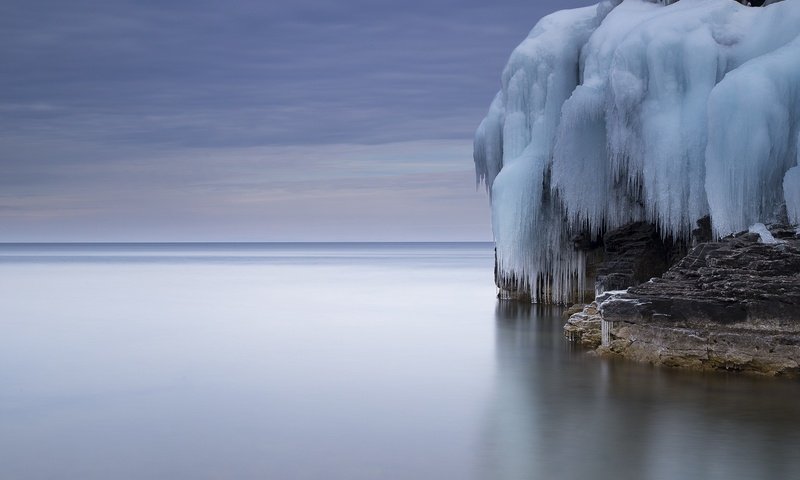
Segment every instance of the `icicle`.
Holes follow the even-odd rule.
[[[788,214],[796,222],[800,216],[800,173],[797,166],[800,107],[800,2],[780,2],[765,8],[747,8],[728,0],[679,1],[668,8],[642,0],[629,0],[556,13],[542,19],[511,56],[502,76],[502,87],[475,136],[476,178],[490,189],[499,275],[513,280],[518,289],[530,291],[533,301],[566,303],[584,288],[584,257],[574,250],[571,238],[583,232],[595,236],[633,221],[648,221],[658,226],[663,236],[688,237],[697,219],[710,214],[715,234],[724,235],[767,220],[785,201]]]

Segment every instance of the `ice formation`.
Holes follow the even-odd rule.
[[[783,187],[788,219],[791,223],[798,224],[798,233],[800,233],[800,136],[799,134],[796,148],[797,152],[797,164],[788,170],[784,177],[783,183]]]
[[[781,243],[775,239],[773,235],[763,223],[756,223],[748,228],[749,233],[754,233],[759,235],[759,242],[767,244],[774,244]]]
[[[605,0],[596,6],[558,12],[542,19],[512,54],[502,76],[502,86],[475,135],[474,156],[477,178],[490,190],[499,275],[530,292],[533,301],[565,303],[583,288],[584,261],[571,240],[578,233],[596,234],[640,219],[657,225],[663,234],[686,239],[699,218],[709,214],[717,237],[747,229],[749,225],[774,220],[785,204],[790,221],[800,220],[800,0],[789,0],[754,9],[730,0],[685,0],[669,2]]]

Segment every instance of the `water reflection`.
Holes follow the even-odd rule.
[[[145,246],[60,246],[0,248],[0,478],[139,479],[143,478],[328,479],[525,479],[796,478],[800,384],[677,373],[592,358],[563,341],[561,311],[513,303],[496,303],[492,298],[492,248],[485,245],[380,245],[373,245]],[[51,260],[63,249],[68,260]]]
[[[560,309],[498,301],[496,309],[496,365],[494,397],[488,412],[483,437],[480,478],[492,479],[609,478],[651,479],[701,478],[714,479],[792,478],[799,469],[800,425],[799,384],[795,382],[676,372],[623,362],[599,360],[571,347],[562,339]]]

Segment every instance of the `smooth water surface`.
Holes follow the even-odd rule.
[[[560,310],[497,302],[492,280],[492,245],[480,244],[246,244],[0,245],[0,479],[590,479],[788,479],[800,472],[800,386],[797,382],[680,373],[593,358],[562,340]]]

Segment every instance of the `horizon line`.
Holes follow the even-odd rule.
[[[122,245],[141,244],[235,244],[440,244],[463,243],[494,243],[494,240],[410,240],[392,241],[387,241],[29,241],[0,241],[0,246],[7,245],[113,245],[118,244]]]

